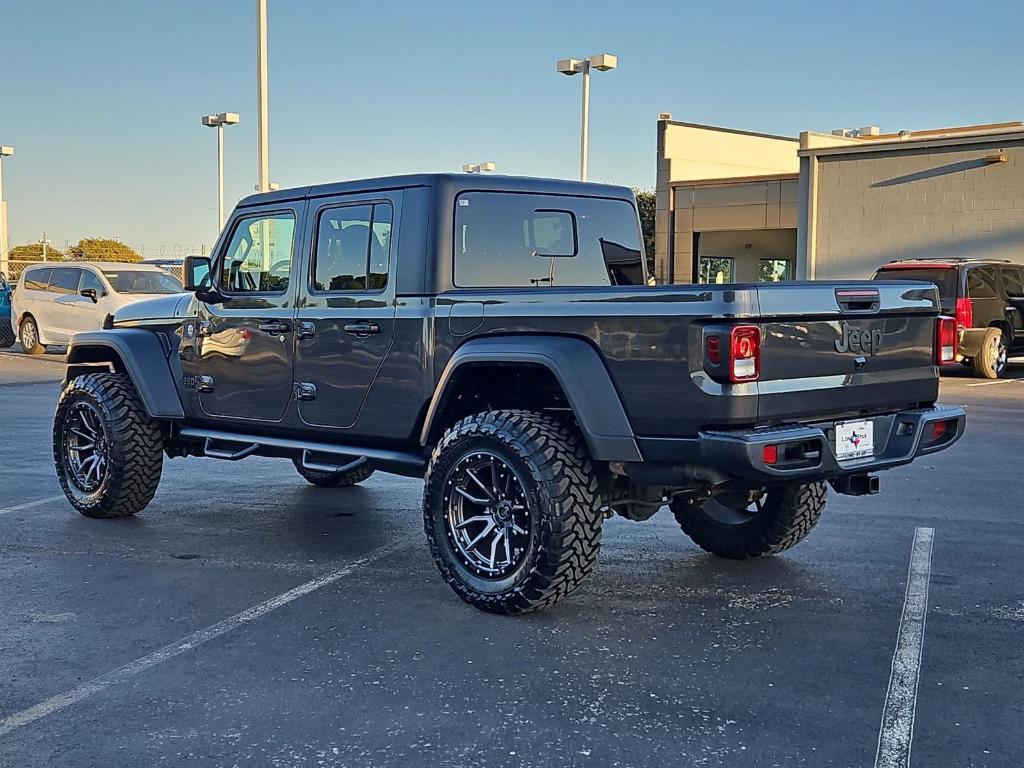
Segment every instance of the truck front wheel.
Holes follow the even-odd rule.
[[[431,551],[441,575],[462,600],[486,612],[516,614],[547,607],[575,590],[590,573],[598,556],[603,518],[597,479],[581,440],[572,427],[547,415],[525,411],[506,410],[482,413],[465,418],[449,429],[433,452],[426,478],[423,507],[424,524]]]
[[[163,444],[160,426],[148,416],[129,377],[123,374],[99,373],[74,378],[62,392],[55,415],[53,433],[53,454],[59,482],[72,505],[83,515],[95,518],[117,518],[131,516],[145,508],[155,495],[162,471]]]
[[[805,538],[817,523],[826,503],[827,488],[824,482],[776,486],[758,491],[739,490],[722,492],[700,503],[678,498],[671,503],[670,507],[683,531],[701,548],[718,556],[734,559],[747,559],[776,554],[790,548]]]

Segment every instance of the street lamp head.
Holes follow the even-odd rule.
[[[600,71],[607,71],[617,67],[617,56],[605,53],[589,56],[589,64]]]
[[[239,123],[239,114],[227,112],[214,115],[207,115],[202,117],[202,125],[210,127],[219,127],[223,125],[233,125]]]
[[[556,61],[556,70],[561,73],[569,76],[574,75],[583,71],[583,62],[579,59],[561,59]]]
[[[0,157],[5,157],[10,156],[14,154],[14,148],[10,146],[0,146]]]

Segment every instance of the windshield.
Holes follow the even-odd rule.
[[[873,278],[877,280],[919,280],[933,283],[938,287],[940,296],[940,304],[945,312],[955,307],[957,294],[957,280],[958,274],[956,268],[939,267],[901,268],[880,269]]]
[[[108,271],[104,270],[104,274],[116,293],[127,294],[171,294],[183,292],[182,284],[172,276],[160,271],[136,270],[127,270]]]

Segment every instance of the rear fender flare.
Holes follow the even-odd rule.
[[[480,337],[467,342],[457,349],[448,362],[439,379],[426,414],[420,438],[421,445],[427,446],[438,437],[438,423],[455,374],[462,366],[481,363],[539,365],[550,371],[561,387],[571,407],[592,457],[601,461],[641,461],[642,457],[623,405],[600,355],[591,345],[580,339],[550,336]]]
[[[108,366],[128,374],[149,416],[160,419],[183,419],[184,413],[167,356],[166,348],[158,335],[152,331],[140,329],[113,329],[102,331],[76,334],[72,339],[67,356],[66,384],[76,377]]]

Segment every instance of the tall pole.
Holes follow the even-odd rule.
[[[588,171],[589,119],[590,79],[590,62],[584,59],[582,70],[582,110],[580,170],[580,181],[587,181]]]
[[[8,240],[6,203],[3,197],[2,172],[2,155],[0,155],[0,270],[6,278],[9,276],[8,266]]]
[[[224,146],[223,133],[224,127],[222,121],[217,127],[218,163],[218,231],[222,230],[224,223],[224,171],[223,152]]]
[[[269,191],[269,129],[267,67],[267,0],[257,0],[257,79],[258,101],[258,191],[263,192]]]

